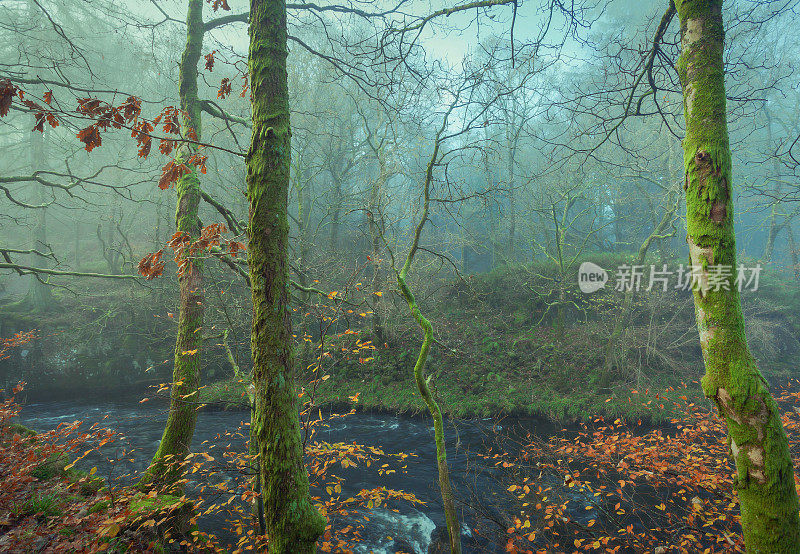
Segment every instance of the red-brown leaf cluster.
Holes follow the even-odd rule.
[[[84,143],[87,152],[91,152],[96,147],[101,146],[102,142],[99,130],[96,126],[92,125],[81,130],[77,134],[77,138]]]
[[[53,128],[59,125],[59,121],[52,112],[36,102],[25,98],[24,91],[15,86],[9,79],[0,80],[0,117],[7,115],[16,95],[22,104],[34,113],[35,121],[33,131],[43,132],[45,121]],[[52,91],[49,90],[44,93],[44,101],[48,106],[52,101]]]
[[[59,125],[59,122],[52,112],[35,102],[27,99],[23,99],[22,104],[34,113],[35,123],[32,130],[35,131],[44,132],[44,124],[46,120],[53,128]]]
[[[178,163],[174,160],[169,160],[162,170],[162,175],[159,181],[158,185],[160,189],[164,190],[171,187],[174,184],[183,176],[191,172],[191,171],[184,163]]]
[[[19,347],[37,338],[38,334],[38,330],[30,330],[32,331],[22,332],[22,331],[14,333],[11,337],[0,339],[0,360],[7,358],[11,350]]]
[[[6,116],[13,102],[13,100],[18,91],[17,87],[8,79],[0,80],[0,117]]]
[[[102,144],[100,132],[109,128],[120,129],[127,124],[134,128],[134,138],[138,138],[135,131],[141,111],[141,102],[138,98],[131,96],[121,106],[114,106],[95,98],[78,98],[78,113],[94,119],[94,123],[88,126],[77,133],[78,139],[84,143],[86,151],[90,151]]]
[[[243,251],[245,247],[244,243],[224,239],[222,235],[228,231],[224,224],[215,223],[202,228],[200,236],[193,242],[187,233],[180,231],[175,232],[166,246],[174,251],[174,260],[178,267],[178,274],[182,275],[191,264],[191,260],[206,252],[210,252],[214,255],[223,255],[227,252],[235,257],[239,251]],[[164,264],[162,260],[163,249],[147,255],[139,263],[139,272],[149,280],[163,274]]]
[[[216,50],[213,50],[213,51],[209,53],[204,56],[205,62],[205,69],[208,71],[213,71],[213,70],[215,59]]]
[[[206,0],[212,7],[213,11],[217,11],[221,8],[226,11],[230,10],[227,0]]]
[[[131,136],[137,140],[138,152],[138,156],[145,158],[149,155],[151,149],[152,139],[151,133],[154,128],[153,124],[148,121],[144,120],[133,126]]]
[[[218,98],[225,99],[231,92],[231,82],[229,78],[226,77],[222,79],[220,87],[217,94]]]
[[[163,248],[155,253],[149,254],[140,261],[138,265],[138,270],[140,274],[144,276],[146,280],[150,280],[162,275],[165,265],[161,258],[163,254]]]

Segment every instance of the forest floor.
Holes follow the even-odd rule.
[[[181,529],[189,536],[191,503],[174,495],[138,492],[135,488],[109,489],[104,480],[95,476],[96,469],[81,471],[73,467],[76,460],[114,440],[114,431],[95,429],[78,431],[77,424],[65,425],[39,434],[15,422],[20,406],[11,399],[0,404],[0,503],[0,550],[7,552],[31,552],[44,553],[112,551],[117,552],[163,551],[163,545]]]

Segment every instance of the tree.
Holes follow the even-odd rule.
[[[413,372],[418,391],[424,401],[433,420],[439,485],[445,514],[451,554],[460,554],[461,550],[460,528],[449,473],[444,435],[442,412],[434,397],[430,387],[432,375],[425,375],[425,367],[433,337],[433,328],[430,322],[421,311],[414,295],[406,280],[420,246],[420,239],[426,223],[430,216],[431,188],[434,170],[441,161],[440,146],[447,129],[449,117],[459,101],[459,94],[455,94],[455,98],[442,118],[442,122],[435,136],[432,153],[426,168],[423,186],[421,214],[419,221],[414,228],[412,243],[401,268],[397,269],[392,254],[393,266],[398,286],[411,314],[423,332],[423,339]]]
[[[325,528],[326,520],[311,504],[307,471],[304,465],[294,373],[291,320],[289,310],[288,240],[289,236],[288,205],[291,154],[287,65],[287,18],[285,0],[251,0],[250,21],[250,44],[248,64],[251,90],[252,128],[251,142],[247,157],[247,195],[249,204],[248,251],[253,308],[251,343],[255,392],[255,407],[250,436],[257,438],[265,522],[270,541],[270,552],[300,554],[314,551],[316,541]]]
[[[680,21],[681,51],[678,66],[683,92],[686,135],[683,143],[688,240],[692,265],[699,267],[699,284],[693,292],[697,324],[706,370],[702,383],[704,394],[713,400],[727,424],[729,444],[736,467],[736,484],[742,513],[741,522],[748,552],[797,552],[800,548],[800,523],[794,474],[786,436],[777,407],[747,345],[739,293],[732,276],[720,287],[709,286],[709,274],[714,266],[726,266],[737,270],[732,193],[732,166],[726,115],[725,74],[723,60],[724,29],[721,0],[694,1],[676,0],[674,6]]]
[[[141,486],[149,486],[155,484],[173,487],[182,476],[181,465],[189,451],[197,417],[196,408],[200,371],[204,302],[202,263],[198,256],[186,258],[179,277],[180,299],[169,415],[159,447],[149,468],[142,477]],[[203,35],[203,0],[189,0],[187,15],[187,41],[180,63],[179,92],[183,116],[181,135],[192,140],[183,143],[176,156],[175,164],[180,165],[196,154],[201,130],[200,101],[198,97],[197,68],[202,49]],[[194,167],[179,178],[177,185],[176,230],[184,241],[194,241],[200,236],[201,226],[198,211],[202,193],[197,168]]]

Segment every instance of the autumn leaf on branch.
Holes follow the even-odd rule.
[[[78,132],[76,136],[80,141],[84,143],[87,152],[91,152],[95,147],[100,146],[102,142],[99,131],[95,125],[90,126],[85,128]]]
[[[184,175],[188,174],[191,170],[183,163],[177,163],[173,160],[171,160],[162,168],[162,175],[159,181],[158,185],[160,189],[165,190],[171,187],[175,183]]]
[[[242,242],[232,241],[229,244],[228,252],[231,256],[236,257],[239,251],[243,251],[247,248],[245,246]]]
[[[35,122],[34,126],[32,130],[35,131],[44,132],[44,124],[46,120],[53,128],[59,125],[59,121],[53,114],[53,113],[34,101],[28,100],[22,100],[23,105],[34,112]]]
[[[176,141],[167,139],[161,139],[159,145],[159,150],[162,154],[166,155],[170,155],[176,144]]]
[[[220,87],[217,94],[218,98],[225,99],[231,92],[231,84],[230,79],[226,77],[222,79]]]
[[[165,265],[163,261],[160,260],[163,253],[163,249],[160,250],[146,256],[139,262],[138,269],[139,273],[144,276],[146,280],[150,280],[162,275]]]
[[[207,156],[196,154],[187,159],[187,165],[191,166],[195,166],[202,174],[206,174],[207,170],[206,166]]]
[[[140,157],[146,158],[150,152],[152,141],[150,134],[153,129],[153,125],[147,121],[143,121],[135,126],[130,135],[137,140],[138,148],[139,148],[138,155]]]
[[[135,122],[141,114],[141,100],[134,96],[129,96],[126,101],[121,107],[123,111],[123,114],[126,120],[130,122]]]
[[[205,69],[208,71],[213,71],[214,64],[215,60],[214,55],[215,57],[216,50],[214,50],[208,54],[204,55],[205,61]]]
[[[10,80],[6,79],[4,80],[0,80],[0,117],[7,115],[18,89],[12,84]]]
[[[213,11],[218,11],[221,7],[225,11],[230,11],[230,8],[226,0],[206,0],[210,5],[211,3]]]
[[[44,125],[45,121],[53,128],[57,127],[59,123],[58,119],[49,111],[43,111],[35,113],[36,122],[34,126],[33,130],[41,132],[44,132]]]

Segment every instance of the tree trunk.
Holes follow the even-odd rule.
[[[385,339],[386,308],[381,294],[374,294],[383,292],[384,281],[380,263],[382,237],[384,232],[383,209],[381,199],[386,183],[389,178],[384,151],[380,150],[377,153],[379,165],[379,174],[377,178],[372,184],[367,207],[368,225],[371,244],[372,272],[371,286],[373,294],[371,307],[373,312],[372,329],[376,344],[380,345]]]
[[[800,260],[798,260],[798,253],[795,242],[794,234],[792,229],[791,222],[787,226],[787,233],[788,243],[793,272],[794,278],[796,281],[800,281]]]
[[[316,540],[324,530],[326,521],[311,504],[308,477],[304,464],[295,384],[291,321],[289,310],[288,242],[289,230],[287,209],[290,178],[290,146],[289,101],[286,64],[287,50],[287,18],[285,0],[251,0],[249,67],[253,124],[250,148],[247,155],[247,194],[249,203],[248,250],[253,307],[251,341],[255,395],[254,419],[251,423],[252,433],[257,438],[266,530],[269,537],[269,551],[274,554],[314,552]]]
[[[437,134],[432,155],[427,166],[423,197],[421,218],[414,229],[412,245],[402,268],[396,272],[397,283],[413,317],[425,335],[414,368],[414,377],[417,388],[433,419],[439,484],[446,521],[451,554],[461,554],[461,532],[455,502],[455,498],[450,481],[443,427],[443,419],[441,410],[430,389],[431,376],[425,376],[425,366],[433,336],[432,324],[422,313],[411,290],[408,286],[406,280],[418,249],[422,232],[429,215],[430,191],[434,165],[438,159],[440,138],[447,121],[446,117],[443,125]]]
[[[335,169],[331,169],[331,173],[333,181],[333,208],[330,233],[330,252],[334,253],[338,252],[341,213],[342,207],[342,181],[340,176],[336,173]]]
[[[31,274],[27,294],[20,303],[24,308],[32,312],[44,312],[54,307],[55,301],[49,286],[41,281],[39,276]],[[49,250],[47,239],[47,208],[43,207],[36,210],[36,223],[33,233],[33,241],[32,248],[46,254]],[[41,169],[46,160],[44,140],[44,133],[31,132],[30,164],[32,173]],[[43,267],[50,267],[49,258],[43,258],[35,254],[31,254],[31,265]],[[47,204],[48,200],[44,187],[37,186],[37,204],[42,205]]]
[[[724,33],[721,0],[675,0],[681,28],[681,53],[678,69],[683,89],[686,136],[683,143],[687,213],[687,236],[692,264],[699,267],[699,284],[693,292],[697,324],[706,370],[702,383],[704,394],[713,400],[727,424],[729,445],[736,468],[735,483],[741,508],[741,522],[748,553],[779,553],[800,552],[800,524],[793,466],[779,411],[747,346],[739,292],[731,277],[726,281],[730,290],[709,286],[709,266],[719,265],[731,267],[735,277],[737,269],[732,192],[732,166],[726,118],[723,53]]]
[[[765,262],[771,262],[776,238],[783,226],[777,222],[778,201],[774,200],[771,208],[769,220],[769,228],[763,257]],[[773,173],[774,185],[772,195],[774,199],[780,198],[782,186],[781,187],[780,164],[777,156],[773,156]],[[767,107],[765,105],[763,109],[767,120],[767,135],[769,148],[773,148],[773,125],[772,118]]]
[[[173,380],[170,402],[170,410],[160,445],[151,464],[140,483],[142,487],[158,486],[181,492],[183,486],[177,483],[183,476],[183,462],[189,450],[195,427],[197,415],[196,408],[201,362],[204,291],[201,259],[191,259],[179,278],[180,298],[178,327],[174,357]],[[180,63],[179,90],[182,108],[186,114],[182,126],[182,135],[187,136],[191,128],[200,140],[201,124],[197,82],[197,65],[201,55],[203,36],[202,8],[204,0],[189,0],[187,19],[187,43]],[[201,228],[198,212],[201,193],[198,171],[194,169],[179,179],[177,186],[176,230],[186,234],[192,242],[200,236]],[[197,146],[187,141],[180,149],[176,157],[178,161],[185,161],[196,152]]]
[[[777,205],[772,205],[769,221],[769,227],[763,258],[765,262],[770,262],[773,256],[775,240],[779,231],[782,228],[776,224],[777,213]]]
[[[508,168],[509,204],[508,208],[509,212],[509,231],[508,262],[513,264],[516,260],[516,217],[515,194],[514,176],[517,141],[516,136],[513,139],[508,141],[508,147],[509,151],[508,158]]]

